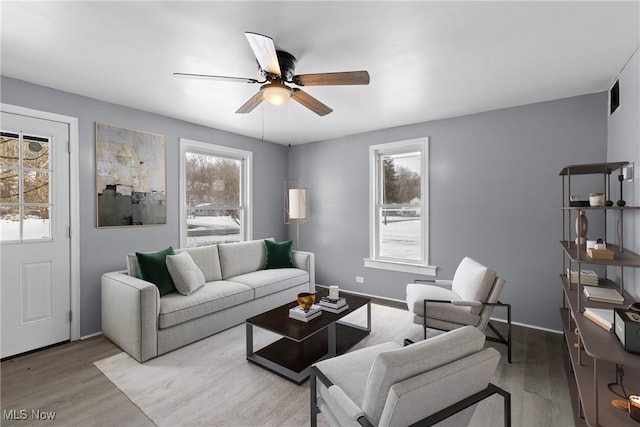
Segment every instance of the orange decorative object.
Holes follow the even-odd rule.
[[[313,293],[309,293],[305,292],[303,293],[299,293],[297,296],[297,301],[299,305],[304,311],[308,311],[315,302],[315,294]]]

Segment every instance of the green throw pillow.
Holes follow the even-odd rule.
[[[164,250],[153,253],[142,253],[136,252],[136,256],[138,263],[138,272],[141,279],[152,283],[158,287],[161,296],[165,295],[169,293],[176,292],[176,288],[166,265],[166,255],[175,255],[175,250],[171,246]]]
[[[292,241],[275,242],[270,240],[265,240],[265,269],[286,268],[293,268],[292,253],[291,251]]]

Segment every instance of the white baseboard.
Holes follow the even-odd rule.
[[[355,295],[389,301],[395,303],[406,304],[406,301],[402,300],[374,295],[343,289],[344,291]],[[516,325],[528,328],[549,332],[557,334],[562,334],[562,331],[527,324],[519,322],[513,322],[512,320],[512,325]],[[498,322],[506,323],[505,319],[491,317],[491,320]],[[323,288],[328,288],[328,286],[322,285],[316,283],[316,286]]]
[[[83,340],[95,337],[101,335],[102,335],[102,331],[100,331],[95,333],[83,336],[80,337],[80,340]]]

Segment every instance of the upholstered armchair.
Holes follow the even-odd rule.
[[[508,352],[508,362],[511,363],[511,306],[498,300],[505,283],[504,279],[497,276],[495,271],[466,256],[458,266],[452,280],[419,280],[406,286],[406,300],[409,311],[413,314],[414,323],[422,325],[424,330],[424,338],[427,339],[427,328],[449,331],[469,324],[484,332],[488,326],[496,336],[487,336],[488,340],[506,344]],[[503,307],[507,309],[507,338],[490,323],[490,317],[495,307]]]
[[[468,326],[422,341],[404,347],[394,342],[389,342],[361,349],[316,363],[311,368],[310,386],[311,404],[311,427],[317,426],[317,414],[321,412],[331,426],[407,426],[412,425],[429,426],[443,421],[442,425],[460,426],[467,425],[475,410],[474,405],[483,399],[496,393],[502,395],[504,400],[504,426],[511,426],[510,393],[490,383],[500,358],[499,352],[492,348],[484,349],[485,335],[473,327]]]

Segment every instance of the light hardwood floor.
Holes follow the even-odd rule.
[[[85,340],[62,345],[6,361],[1,363],[1,406],[3,414],[0,424],[4,426],[56,425],[65,426],[151,426],[155,424],[94,366],[93,362],[120,352],[118,348],[101,335]],[[581,419],[575,420],[568,395],[567,364],[566,350],[561,335],[522,327],[514,326],[513,365],[506,364],[506,346],[493,343],[488,343],[503,354],[503,363],[499,366],[496,383],[512,393],[514,405],[512,409],[514,426],[561,426],[584,425]],[[496,397],[494,402],[479,407],[474,418],[474,425],[496,425],[502,421],[501,401]],[[33,411],[55,411],[55,419],[51,421],[39,421],[32,418]],[[20,418],[25,413],[28,420],[17,420],[8,418]]]

